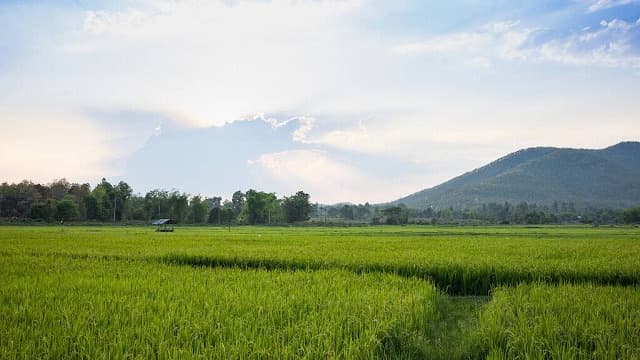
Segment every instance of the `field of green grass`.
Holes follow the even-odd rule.
[[[152,227],[0,227],[0,358],[129,358],[488,358],[640,358],[640,228],[538,227],[418,227],[301,228],[297,227],[177,228],[175,233],[156,233]]]

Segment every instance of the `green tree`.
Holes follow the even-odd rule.
[[[118,221],[122,220],[125,213],[128,202],[132,194],[132,190],[130,186],[124,181],[120,181],[113,189],[111,196],[112,196],[115,213],[115,220]]]
[[[60,201],[56,205],[56,218],[61,221],[67,221],[76,219],[78,215],[78,207],[73,199],[67,197]]]
[[[186,218],[187,213],[189,205],[188,204],[188,195],[184,193],[179,193],[176,189],[169,194],[168,203],[171,210],[170,216],[175,222],[179,223],[183,222]]]
[[[298,191],[295,195],[289,197],[285,197],[282,202],[282,207],[286,221],[290,223],[293,222],[305,221],[309,219],[309,215],[312,209],[312,206],[309,200],[310,198],[309,194],[302,191]]]
[[[229,225],[233,223],[236,218],[234,214],[233,208],[230,206],[223,206],[220,210],[220,220],[221,224],[227,224]]]
[[[47,221],[51,221],[55,219],[57,210],[56,203],[56,199],[48,199],[44,202],[39,202],[31,206],[29,218],[36,219]]]
[[[264,224],[270,221],[270,216],[277,207],[277,199],[274,193],[268,193],[249,189],[245,195],[245,204],[242,214],[247,223],[254,225],[257,224]]]
[[[232,196],[231,202],[233,206],[232,208],[234,212],[234,216],[237,218],[240,214],[244,207],[245,201],[245,194],[241,191],[237,190],[239,191],[234,192]]]
[[[207,221],[212,224],[216,224],[221,225],[221,219],[222,197],[214,197],[212,198],[208,198],[203,201],[209,206],[209,211]]]
[[[246,192],[245,196],[244,213],[247,222],[252,225],[264,223],[264,216],[266,207],[266,203],[264,199],[259,192],[251,189]]]
[[[127,219],[140,220],[140,221],[145,220],[149,220],[150,218],[145,202],[145,198],[141,196],[134,195],[127,201],[127,205],[125,209],[124,208],[124,213],[123,217]]]
[[[149,221],[151,219],[167,218],[170,217],[169,194],[166,190],[155,189],[146,193],[144,200],[144,206],[145,210],[149,217]]]
[[[114,190],[112,185],[104,178],[103,178],[100,183],[96,186],[92,192],[92,194],[95,198],[97,203],[96,212],[96,219],[103,221],[108,221],[113,219],[113,210]]]
[[[207,205],[202,199],[199,195],[192,198],[189,205],[190,209],[190,221],[197,224],[205,222],[207,215]]]
[[[382,214],[386,217],[385,223],[388,225],[392,225],[407,224],[408,222],[408,213],[407,209],[401,206],[394,206],[382,210]]]
[[[99,206],[98,202],[96,198],[93,194],[89,194],[85,196],[83,200],[86,214],[86,219],[91,220],[98,220],[99,218]]]
[[[209,211],[208,218],[208,222],[212,224],[216,224],[220,225],[222,223],[221,214],[221,207],[214,207]]]
[[[58,180],[54,180],[49,186],[49,187],[51,191],[51,195],[54,199],[58,200],[62,200],[68,193],[69,195],[69,190],[71,189],[71,185],[65,178]]]
[[[622,212],[622,218],[623,222],[628,224],[635,223],[640,223],[640,207],[634,207],[636,208],[631,208],[627,209]]]
[[[354,206],[346,204],[340,208],[340,215],[343,219],[348,220],[354,220],[355,216],[354,210]]]

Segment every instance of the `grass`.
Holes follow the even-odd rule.
[[[452,295],[487,296],[494,286],[542,281],[546,283],[585,282],[613,285],[637,285],[640,280],[640,228],[591,228],[461,227],[457,228],[435,227],[299,228],[233,228],[231,233],[224,228],[182,228],[171,234],[155,233],[152,228],[69,227],[31,228],[0,227],[0,252],[8,253],[49,254],[80,257],[126,258],[186,265],[294,270],[332,269],[339,268],[356,272],[381,272],[429,279],[440,289]]]
[[[84,357],[89,358],[192,358],[442,358],[638,358],[638,286],[640,280],[640,228],[539,227],[416,227],[308,228],[178,228],[175,233],[161,234],[144,227],[64,227],[0,227],[0,358]]]
[[[489,358],[495,359],[536,358],[569,359],[640,359],[640,290],[634,287],[629,288],[580,284],[549,285],[545,284],[528,284],[512,288],[501,288],[496,291],[492,300],[480,316],[481,336],[484,341],[484,348],[489,351]]]
[[[326,357],[345,358],[404,357],[418,354],[419,330],[435,317],[434,303],[437,293],[432,284],[418,280],[403,279],[387,274],[354,274],[339,270],[301,272],[225,269],[197,269],[127,261],[101,260],[75,260],[61,257],[2,257],[3,277],[0,282],[0,358],[60,358],[69,357],[104,358],[213,358],[322,358]]]

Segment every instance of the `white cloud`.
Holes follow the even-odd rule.
[[[407,43],[394,47],[394,52],[402,54],[427,53],[433,53],[454,52],[464,50],[471,50],[476,49],[486,44],[491,40],[488,34],[478,33],[456,33],[452,34],[439,36],[426,40],[418,42]]]
[[[87,119],[79,115],[62,111],[50,111],[45,114],[30,109],[4,108],[2,115],[5,119],[20,119],[10,126],[3,125],[0,134],[0,180],[14,182],[26,179],[47,183],[52,180],[65,177],[70,179],[86,181],[95,179],[103,174],[114,173],[105,159],[110,158],[112,149],[107,146],[108,135],[104,133]]]
[[[465,63],[473,66],[488,67],[491,63],[491,58],[498,58],[511,60],[527,58],[528,52],[523,48],[526,43],[537,30],[533,29],[518,29],[520,21],[502,21],[487,24],[481,27],[478,31],[472,32],[452,33],[433,37],[426,40],[398,45],[393,48],[395,53],[407,55],[416,54],[428,54],[461,55],[466,58]]]
[[[486,24],[483,28],[489,32],[492,33],[504,33],[510,31],[514,28],[518,26],[520,23],[519,19],[516,21],[512,20],[509,20],[505,21],[500,21]]]
[[[476,32],[453,33],[434,37],[423,41],[396,46],[394,50],[401,54],[430,54],[461,55],[467,59],[465,63],[471,65],[483,65],[487,67],[493,60],[545,61],[573,65],[587,65],[626,68],[640,68],[640,56],[634,51],[638,46],[633,39],[639,34],[640,22],[632,23],[617,19],[609,21],[604,20],[600,22],[601,28],[593,30],[587,27],[578,32],[566,36],[543,40],[538,35],[549,34],[548,30],[533,28],[520,28],[517,21],[500,22],[487,24]]]
[[[369,185],[375,180],[369,178],[357,169],[353,167],[330,158],[327,152],[320,150],[292,150],[282,152],[263,154],[258,159],[248,162],[252,165],[257,165],[263,168],[267,173],[285,186],[292,189],[299,188],[309,192],[322,201],[330,203],[344,201],[384,201],[380,198],[373,200]]]
[[[310,117],[306,117],[297,117],[296,119],[299,123],[299,128],[293,132],[292,136],[294,141],[305,143],[309,143],[308,137],[308,133],[314,128],[315,119]]]
[[[2,147],[0,174],[8,179],[41,174],[45,177],[104,175],[118,174],[119,169],[108,165],[142,146],[153,133],[169,136],[175,128],[216,126],[240,119],[260,119],[276,127],[291,129],[288,146],[325,149],[277,152],[285,146],[262,149],[255,153],[270,152],[253,161],[255,166],[283,179],[295,179],[292,188],[307,181],[315,185],[320,201],[347,200],[387,200],[436,183],[524,145],[559,144],[570,146],[581,140],[565,136],[570,129],[590,126],[581,135],[610,139],[635,132],[637,87],[626,70],[630,67],[638,68],[636,36],[640,24],[611,19],[562,37],[526,21],[502,21],[431,37],[424,27],[425,39],[403,38],[402,30],[372,29],[377,23],[367,16],[379,3],[372,2],[366,10],[367,0],[181,1],[125,1],[126,8],[115,10],[94,9],[66,14],[64,26],[51,27],[46,17],[18,19],[26,25],[11,29],[25,32],[18,38],[27,40],[14,62],[1,59],[0,116]],[[424,177],[414,179],[408,172],[391,173],[376,181],[355,162],[335,159],[347,153],[380,157],[380,170],[401,161],[427,166]],[[595,69],[588,77],[544,67],[548,63],[617,67],[616,75]],[[62,137],[64,144],[48,158],[22,154],[22,163],[10,157],[21,146],[10,137],[38,150],[55,148]],[[325,189],[312,174],[320,172],[335,189]],[[7,118],[32,122],[28,131]],[[103,119],[86,109],[102,109],[110,115]],[[601,86],[615,95],[603,100]],[[46,169],[59,162],[60,175]],[[592,119],[616,118],[602,125]],[[164,115],[145,119],[136,113]],[[30,1],[26,7],[47,7]],[[39,125],[52,127],[53,131],[38,130]],[[70,149],[91,149],[79,155]],[[77,167],[67,160],[77,155]],[[123,117],[117,112],[128,110],[133,113]],[[36,33],[39,28],[56,35]],[[509,62],[518,62],[517,66],[503,66]],[[255,150],[257,144],[242,144]],[[349,190],[359,195],[347,198]]]
[[[104,107],[133,109],[171,114],[190,126],[219,125],[248,113],[275,112],[307,103],[318,94],[337,94],[342,80],[365,59],[371,58],[370,50],[364,49],[362,43],[366,38],[352,27],[348,16],[362,4],[360,0],[324,1],[240,1],[229,5],[219,1],[149,1],[124,10],[90,10],[82,14],[74,31],[63,32],[59,42],[43,44],[42,49],[7,79],[6,87],[15,87],[16,83],[38,91],[38,99],[44,104],[65,104],[70,107]]]
[[[302,143],[309,143],[308,134],[313,128],[316,120],[314,118],[306,116],[301,116],[291,117],[285,120],[280,120],[275,117],[268,116],[263,113],[257,113],[259,114],[246,115],[235,121],[260,120],[265,122],[276,128],[278,128],[289,124],[293,122],[297,123],[298,127],[292,134],[292,140]]]
[[[416,191],[433,182],[433,174],[425,174],[418,176],[406,174],[401,178],[393,179],[386,177],[375,176],[355,166],[333,158],[328,151],[314,149],[307,150],[292,150],[261,155],[258,159],[249,161],[250,165],[257,166],[266,172],[267,176],[275,180],[283,193],[291,193],[302,189],[312,195],[312,201],[319,201],[325,203],[349,202],[358,203],[372,202],[371,203],[387,202]]]
[[[152,25],[154,17],[147,13],[136,9],[130,9],[124,12],[120,11],[111,12],[109,11],[94,11],[90,10],[86,12],[83,24],[83,30],[88,33],[94,34],[115,33],[113,34],[126,35],[138,31],[144,27]]]
[[[640,68],[640,56],[633,50],[638,45],[633,43],[633,36],[640,33],[640,24],[632,23],[617,19],[614,19],[608,22],[604,20],[600,22],[601,28],[572,35],[564,38],[551,40],[539,46],[535,50],[539,59],[573,65],[591,65],[621,68]]]
[[[315,1],[239,1],[230,5],[221,1],[186,0],[130,2],[131,8],[116,10],[91,9],[82,13],[68,13],[64,27],[50,29],[56,35],[50,39],[47,34],[29,35],[31,42],[15,65],[3,62],[0,86],[0,118],[33,119],[34,124],[65,122],[52,115],[57,109],[80,114],[89,122],[92,116],[85,109],[130,110],[145,113],[161,113],[184,126],[203,127],[218,125],[241,118],[247,113],[280,112],[307,114],[317,96],[327,94],[322,104],[328,108],[334,100],[346,95],[345,81],[354,80],[349,74],[366,59],[372,59],[371,51],[360,44],[367,39],[351,27],[348,16],[363,3],[359,0]],[[298,117],[299,129],[292,135],[296,141],[304,143],[314,124],[312,117]],[[123,155],[119,153],[98,151],[98,162],[108,162]],[[37,119],[29,114],[8,113],[7,108],[38,109]],[[28,165],[34,175],[45,165],[34,158]],[[57,138],[53,135],[40,138],[44,146],[56,146]],[[163,131],[163,126],[157,123],[149,127],[150,133]],[[102,169],[95,172],[107,176],[119,169]],[[46,19],[28,19],[47,29]],[[146,141],[141,136],[137,144],[127,147],[134,150]],[[80,138],[67,138],[68,142],[82,144]],[[0,119],[3,127],[13,126]],[[9,169],[9,165],[0,163],[0,168]],[[139,121],[132,117],[131,125]]]
[[[597,0],[590,4],[587,10],[588,13],[591,13],[619,6],[630,4],[636,2],[635,0]]]

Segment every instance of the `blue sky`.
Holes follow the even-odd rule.
[[[28,179],[44,182],[63,177],[73,181],[126,180],[138,191],[174,187],[192,194],[229,196],[234,190],[255,188],[285,195],[304,188],[319,202],[384,202],[429,187],[518,149],[533,146],[601,148],[624,140],[640,140],[640,89],[640,0],[508,1],[450,1],[446,2],[361,0],[201,1],[197,0],[35,1],[0,1],[0,181]]]

